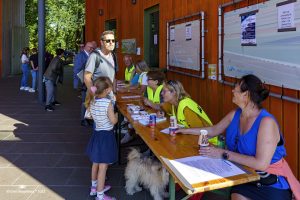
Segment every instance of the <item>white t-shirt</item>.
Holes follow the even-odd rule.
[[[139,76],[143,76],[142,77],[141,85],[147,86],[148,85],[147,80],[148,80],[147,73],[143,73]]]
[[[22,64],[30,62],[29,61],[29,59],[26,54],[22,54],[21,58],[21,62]]]
[[[90,111],[93,119],[95,123],[95,130],[99,131],[100,130],[112,130],[114,126],[108,117],[108,107],[111,102],[111,100],[106,98],[96,99],[96,97],[90,107]]]

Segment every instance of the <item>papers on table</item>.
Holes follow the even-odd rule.
[[[117,87],[125,87],[128,86],[124,83],[117,83]]]
[[[160,131],[160,132],[165,134],[169,134],[169,129],[171,127],[166,128]],[[184,128],[184,125],[178,124],[177,123],[177,127],[180,128]]]
[[[131,113],[131,117],[133,120],[137,120],[143,125],[147,126],[149,123],[149,113],[144,110],[144,108],[134,104],[127,104],[127,111]],[[156,123],[158,123],[166,120],[166,118],[164,117],[159,117],[161,118],[156,117]]]
[[[123,96],[120,98],[125,99],[132,99],[141,98],[141,96],[139,95],[132,95],[128,96]]]
[[[169,128],[170,127],[166,128],[160,131],[161,132],[165,134],[169,134]]]
[[[148,114],[148,118],[144,118],[139,120],[139,124],[140,122],[141,124],[146,126],[149,125],[149,116]],[[166,121],[166,117],[162,117],[160,118],[156,118],[156,123],[160,123],[161,122]]]
[[[194,184],[212,180],[233,176],[246,173],[241,169],[231,162],[226,160],[210,158],[202,156],[194,156],[192,157],[188,157],[174,160],[170,160],[166,158],[162,157],[163,162],[172,170],[184,185],[188,188],[193,191],[192,183]]]

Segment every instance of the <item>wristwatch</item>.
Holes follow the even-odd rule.
[[[222,157],[224,160],[228,160],[229,159],[229,155],[225,150],[222,155]]]

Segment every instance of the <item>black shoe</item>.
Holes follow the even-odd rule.
[[[50,105],[46,105],[45,108],[46,111],[50,111],[50,112],[54,111],[54,108]]]
[[[53,107],[54,106],[58,106],[62,104],[61,103],[57,101],[56,101],[52,102]]]

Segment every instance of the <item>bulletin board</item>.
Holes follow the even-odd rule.
[[[246,74],[254,74],[261,78],[264,82],[281,87],[299,90],[300,86],[300,0],[290,0],[286,1],[280,0],[273,0],[229,12],[224,14],[224,53],[223,57],[224,67],[224,72],[225,76],[241,78],[240,77]]]
[[[168,56],[168,65],[174,67],[182,68],[187,69],[199,71],[200,69],[200,51],[201,53],[200,44],[200,19],[173,25],[168,26],[169,35]]]

